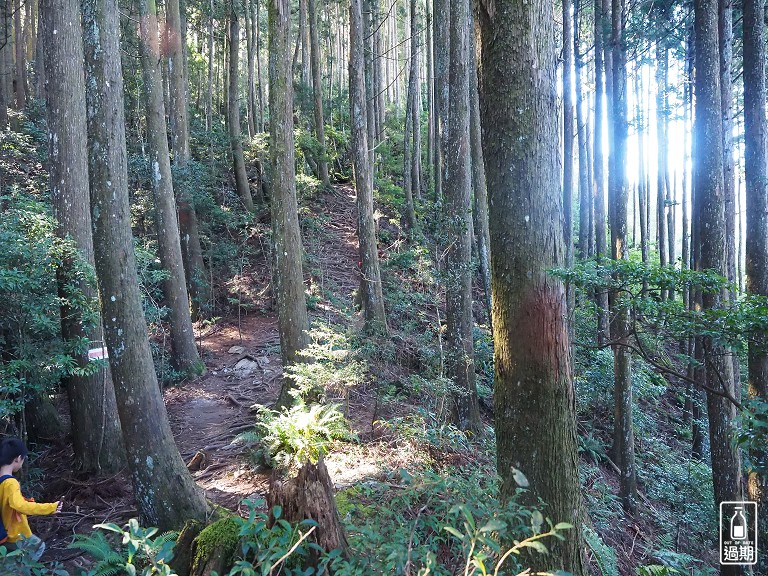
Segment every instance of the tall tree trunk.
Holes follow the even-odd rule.
[[[10,49],[10,45],[8,31],[10,26],[9,22],[10,12],[9,0],[0,0],[0,99],[0,130],[6,130],[9,121],[8,112],[8,76],[7,59],[6,54]]]
[[[547,514],[555,523],[564,520],[575,524],[562,542],[553,542],[549,555],[532,557],[533,569],[562,569],[579,576],[586,574],[581,548],[581,492],[579,487],[574,390],[571,375],[569,334],[565,320],[566,306],[564,285],[546,272],[563,263],[562,209],[559,182],[555,37],[552,0],[513,0],[496,4],[490,14],[482,3],[479,18],[481,34],[481,109],[490,206],[490,227],[494,309],[493,325],[495,346],[494,423],[497,441],[497,469],[502,481],[501,496],[507,499],[516,493],[515,472],[519,468],[530,480],[530,503],[540,496],[548,505]],[[544,462],[558,462],[554,468]]]
[[[264,104],[262,72],[260,52],[261,50],[261,17],[260,0],[254,2],[256,37],[255,47],[256,57],[256,68],[258,88],[257,90],[258,94],[259,122],[257,127],[259,132],[264,132]]]
[[[167,529],[180,527],[188,519],[205,520],[208,510],[207,502],[187,470],[175,445],[154,368],[142,309],[130,223],[122,75],[120,57],[119,36],[113,32],[119,29],[118,0],[84,0],[82,4],[85,36],[87,101],[89,167],[96,267],[99,284],[107,345],[120,418],[137,505],[143,524]]]
[[[563,96],[563,202],[564,224],[563,228],[565,255],[565,267],[571,267],[573,263],[573,173],[574,155],[573,151],[574,135],[574,108],[572,96],[573,88],[573,37],[572,0],[562,0],[563,67],[562,72]],[[567,285],[569,312],[571,307],[571,301],[570,294],[573,288]]]
[[[475,381],[473,333],[471,256],[472,228],[470,195],[472,189],[470,147],[470,129],[469,6],[469,0],[450,0],[450,60],[449,71],[450,95],[445,143],[445,179],[444,183],[446,232],[448,239],[445,269],[447,342],[448,354],[447,360],[448,374],[459,391],[454,397],[454,420],[462,430],[477,430],[480,425],[479,408]],[[414,121],[414,130],[419,125]]]
[[[413,238],[416,226],[416,221],[412,174],[411,174],[413,150],[412,145],[413,117],[413,108],[410,104],[412,97],[415,97],[415,84],[409,80],[409,87],[405,113],[404,137],[403,142],[403,189],[405,201],[405,214],[404,227],[408,235],[409,239]]]
[[[611,163],[609,171],[609,214],[611,233],[611,257],[615,260],[628,260],[627,231],[627,209],[628,199],[625,167],[627,132],[626,69],[626,49],[624,43],[624,0],[612,0],[611,18],[612,78],[612,109],[613,139],[611,143]],[[629,337],[630,321],[627,303],[616,291],[609,294],[611,315],[611,339],[617,343],[614,347],[614,421],[613,454],[621,471],[620,494],[625,510],[634,513],[637,506],[637,492],[634,447],[632,375],[631,377],[631,354],[626,345]]]
[[[746,289],[749,294],[768,296],[768,171],[765,166],[768,161],[768,147],[766,113],[765,30],[763,2],[756,0],[745,0],[743,5],[744,13],[744,110],[746,205],[746,240],[745,253]],[[765,335],[756,335],[750,343],[748,359],[749,395],[768,402],[768,358]],[[768,527],[766,516],[768,509],[768,479],[751,471],[749,478],[749,498],[759,503],[762,526]],[[766,457],[766,447],[754,455],[757,459]],[[767,562],[763,559],[760,567],[765,567]]]
[[[694,138],[695,147],[694,162],[695,199],[694,214],[699,218],[699,238],[702,269],[725,275],[727,262],[725,231],[725,205],[723,175],[723,136],[719,61],[717,0],[695,0],[695,53],[696,71],[694,83],[696,107],[695,111]],[[733,441],[735,430],[735,407],[729,400],[708,392],[707,401],[711,458],[715,503],[742,500],[741,471],[740,455]],[[730,355],[722,345],[705,336],[703,340],[707,384],[711,389],[721,390],[730,395],[734,395],[733,366]],[[728,298],[724,291],[718,294],[705,293],[702,298],[703,309],[719,308]],[[721,566],[721,575],[744,574],[742,566]]]
[[[140,38],[147,122],[148,142],[154,199],[159,258],[168,275],[163,284],[165,304],[169,310],[172,352],[172,363],[179,372],[192,377],[200,374],[206,370],[197,351],[189,307],[189,301],[181,252],[180,237],[171,175],[160,66],[161,53],[159,44],[157,10],[155,0],[140,0]]]
[[[26,69],[25,46],[21,17],[22,15],[22,0],[14,0],[14,40],[15,62],[15,74],[14,78],[15,84],[15,94],[16,108],[23,111],[26,107],[27,80]]]
[[[283,367],[302,361],[299,352],[307,346],[309,324],[304,289],[302,265],[303,250],[298,219],[298,205],[296,196],[293,127],[293,91],[290,46],[290,6],[288,0],[269,0],[269,99],[271,143],[270,152],[273,174],[271,205],[273,272]],[[295,381],[285,376],[277,405],[287,406],[294,402],[290,392],[295,386]]]
[[[473,218],[474,232],[477,239],[478,257],[485,297],[484,302],[488,317],[489,325],[492,330],[492,310],[491,287],[490,252],[489,213],[487,186],[482,144],[482,132],[480,116],[477,56],[475,43],[476,39],[474,16],[470,9],[469,61],[470,89],[470,135],[472,178],[472,184],[474,195]]]
[[[410,20],[411,52],[407,99],[406,104],[406,118],[404,134],[404,155],[403,178],[406,206],[405,223],[411,236],[416,226],[414,198],[417,194],[418,178],[415,168],[416,164],[415,134],[419,129],[416,102],[418,98],[417,91],[417,80],[419,72],[417,54],[417,39],[416,2],[412,1],[410,5]]]
[[[665,205],[667,177],[665,177],[668,169],[667,164],[667,139],[665,118],[667,114],[667,96],[666,92],[667,84],[667,51],[660,41],[656,42],[656,108],[657,172],[656,200],[657,248],[659,255],[659,262],[661,266],[667,266],[667,227]],[[661,299],[667,299],[666,290],[662,290]]]
[[[245,0],[244,7],[244,11],[246,34],[247,74],[246,102],[247,108],[247,121],[249,138],[253,138],[256,133],[256,99],[255,92],[256,88],[255,71],[255,56],[256,58],[255,35],[253,17],[251,6],[251,0]]]
[[[436,119],[435,148],[434,152],[435,192],[435,200],[438,205],[442,204],[443,198],[446,128],[449,100],[449,22],[450,0],[432,0],[434,9],[433,14],[434,19],[433,32],[434,88],[435,86],[434,99]]]
[[[638,143],[638,210],[640,235],[641,258],[643,263],[649,263],[648,222],[646,218],[647,208],[647,203],[649,199],[649,195],[645,186],[646,178],[645,144],[646,124],[646,120],[643,115],[643,106],[638,97],[635,108],[637,119]],[[635,94],[642,94],[641,82],[642,76],[641,67],[637,64],[635,78]]]
[[[214,101],[213,102],[214,83],[214,0],[210,0],[209,7],[209,12],[207,36],[207,87],[205,112],[206,122],[206,130],[210,132],[212,129]]]
[[[594,0],[594,6],[595,20],[594,25],[595,47],[595,102],[593,167],[594,173],[594,190],[593,194],[594,210],[595,245],[595,254],[598,258],[607,257],[606,236],[605,191],[603,141],[604,113],[604,98],[607,91],[604,92],[605,77],[604,54],[605,25],[606,19],[603,9],[603,0]],[[597,343],[601,346],[605,344],[609,338],[608,305],[608,295],[606,291],[599,291],[596,295],[598,310]]]
[[[732,0],[718,0],[718,18],[721,106],[722,106],[723,162],[725,215],[726,275],[729,281],[735,284],[736,280],[735,270],[736,248],[735,241],[736,237],[735,232],[735,161],[733,151],[733,88],[732,84],[733,36],[733,7]],[[736,294],[732,292],[730,297],[735,298]]]
[[[309,87],[311,82],[310,69],[310,35],[309,28],[307,24],[308,16],[307,0],[299,0],[299,33],[297,41],[300,45],[301,51],[301,81],[303,85]]]
[[[589,240],[592,234],[590,223],[591,209],[591,193],[588,169],[588,156],[587,152],[588,146],[587,127],[584,117],[583,102],[582,73],[583,63],[580,48],[580,32],[579,28],[580,0],[575,0],[573,11],[573,43],[575,80],[577,140],[578,144],[578,187],[579,209],[579,234],[578,239],[579,257],[584,258],[589,257]]]
[[[255,208],[246,171],[241,138],[239,87],[239,45],[240,35],[239,16],[236,4],[236,0],[232,0],[230,7],[229,50],[229,78],[228,101],[228,112],[227,116],[231,150],[233,158],[233,167],[237,192],[244,206],[249,212],[253,212]],[[262,203],[263,199],[257,198],[258,203]]]
[[[176,178],[179,182],[174,185],[177,203],[183,263],[187,285],[192,305],[192,312],[196,317],[199,312],[200,306],[208,300],[208,286],[200,239],[197,216],[192,195],[189,190],[191,182],[187,174],[190,153],[188,119],[188,83],[185,53],[186,49],[186,26],[182,20],[179,0],[167,0],[167,9],[166,22],[168,33],[168,67],[170,79],[170,121],[173,164],[176,170]]]
[[[421,137],[421,112],[422,108],[421,93],[421,68],[419,55],[420,51],[420,34],[421,26],[417,2],[412,2],[411,27],[411,71],[414,76],[414,95],[410,101],[413,136],[413,149],[411,169],[411,176],[413,193],[416,199],[421,199],[422,177],[421,156],[422,152]]]
[[[364,71],[364,30],[361,4],[363,0],[353,0],[350,6],[350,58],[349,62],[350,96],[350,110],[353,163],[357,195],[359,250],[361,266],[360,291],[365,324],[364,331],[369,334],[385,333],[387,328],[379,264],[373,205],[371,168],[368,155],[367,104]]]
[[[322,92],[322,74],[320,58],[320,51],[317,12],[315,0],[307,0],[308,2],[311,55],[311,65],[313,81],[314,111],[316,136],[320,146],[320,157],[318,161],[321,180],[325,186],[330,186],[325,137]]]
[[[74,241],[82,258],[90,265],[94,264],[93,240],[89,207],[89,190],[85,91],[82,34],[79,19],[71,17],[79,11],[78,0],[42,0],[40,6],[43,16],[43,34],[49,71],[46,88],[46,104],[49,147],[49,171],[54,214],[58,223],[57,235]],[[74,470],[85,475],[117,472],[126,462],[111,375],[108,368],[88,376],[73,375],[67,378],[74,456]],[[63,339],[70,340],[84,338],[90,342],[89,347],[103,346],[101,316],[97,315],[89,329],[85,330],[84,320],[77,310],[63,305],[61,318]],[[64,284],[73,279],[70,260],[59,273],[59,292],[65,302]],[[95,287],[80,281],[79,286],[86,298],[96,301],[98,297]],[[88,355],[84,352],[76,359],[78,367],[87,368]]]
[[[434,65],[433,58],[433,21],[431,8],[432,0],[425,0],[425,7],[426,12],[425,33],[426,72],[427,92],[428,127],[427,132],[426,175],[427,183],[425,187],[434,193],[435,179],[435,170],[436,124],[435,91]],[[474,69],[478,69],[475,64]]]

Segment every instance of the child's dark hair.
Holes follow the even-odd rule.
[[[19,455],[25,460],[29,452],[21,439],[14,437],[6,437],[0,443],[0,466],[10,465]]]

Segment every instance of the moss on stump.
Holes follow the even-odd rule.
[[[234,558],[237,551],[240,538],[239,534],[240,528],[235,518],[230,516],[213,523],[202,530],[194,540],[191,568],[189,572],[190,576],[210,576],[214,571],[219,574],[226,574],[234,563]]]

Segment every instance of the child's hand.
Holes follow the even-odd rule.
[[[58,513],[62,511],[63,505],[63,499],[57,502],[57,505],[55,513]]]

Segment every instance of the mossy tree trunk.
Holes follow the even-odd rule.
[[[83,260],[92,266],[94,262],[93,242],[88,192],[89,188],[86,113],[82,34],[79,19],[71,17],[79,11],[78,0],[41,0],[40,7],[42,15],[42,39],[47,48],[44,52],[48,71],[45,91],[49,148],[49,171],[54,214],[58,222],[57,235],[74,241]],[[113,473],[125,464],[120,424],[110,372],[107,368],[89,376],[70,375],[66,380],[72,426],[74,458],[73,467],[79,473],[93,475],[99,472]],[[102,346],[101,316],[97,315],[90,329],[85,328],[81,312],[63,303],[61,317],[62,335],[65,340],[88,339],[89,347]],[[61,300],[66,303],[66,285],[73,281],[73,262],[68,259],[57,273]],[[77,281],[85,297],[96,303],[99,299],[95,287],[83,281]],[[88,366],[88,354],[84,351],[76,360],[79,368]]]
[[[180,527],[188,519],[205,520],[209,505],[189,474],[175,445],[155,372],[142,309],[130,223],[123,90],[119,38],[113,32],[119,29],[118,0],[83,0],[83,15],[86,71],[89,169],[96,269],[101,293],[102,314],[105,319],[105,338],[108,349],[119,413],[137,507],[143,524],[167,529]]]
[[[497,470],[502,480],[501,495],[508,498],[516,492],[515,469],[521,470],[530,481],[530,504],[539,496],[548,504],[546,515],[554,522],[567,521],[575,524],[563,542],[554,543],[548,556],[536,555],[532,569],[564,569],[578,576],[586,574],[581,549],[581,492],[579,484],[574,392],[571,373],[569,335],[565,320],[566,306],[564,285],[546,271],[563,263],[562,204],[559,182],[555,35],[552,16],[555,4],[549,0],[506,0],[494,3],[491,13],[481,4],[479,19],[482,46],[481,111],[489,198],[493,302],[494,360],[495,365],[494,420],[497,442]]]

